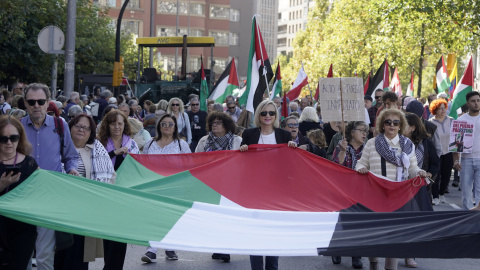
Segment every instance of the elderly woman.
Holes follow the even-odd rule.
[[[200,139],[195,151],[196,152],[203,152],[225,150],[238,150],[242,141],[241,137],[235,135],[236,126],[232,118],[225,113],[215,111],[208,115],[207,120],[207,128],[208,134]]]
[[[129,122],[131,128],[132,138],[137,144],[139,148],[141,152],[146,142],[151,141],[152,137],[148,131],[144,129],[143,124],[143,123],[138,120],[134,118],[128,118],[128,122]]]
[[[261,102],[255,110],[254,123],[256,127],[244,130],[242,137],[242,144],[239,150],[243,152],[248,150],[248,145],[255,144],[281,144],[288,143],[288,146],[293,147],[297,147],[296,143],[292,141],[291,133],[283,129],[279,128],[278,110],[274,102],[270,100],[266,100]],[[263,256],[254,256],[250,256],[251,270],[260,270],[264,269]],[[266,256],[265,261],[265,269],[278,269],[278,256]]]
[[[72,119],[78,115],[82,114],[83,112],[83,111],[80,105],[74,105],[70,107],[68,111],[68,116],[71,120]]]
[[[309,138],[300,133],[298,129],[299,127],[298,119],[294,116],[290,116],[286,118],[281,122],[281,128],[282,128],[291,133],[292,139],[297,145],[300,148],[307,151],[319,156],[326,158],[326,151],[320,148],[311,142]]]
[[[384,176],[392,181],[403,181],[412,178],[416,176],[427,177],[427,173],[418,167],[414,144],[409,139],[402,135],[408,125],[403,112],[397,109],[384,109],[379,115],[376,121],[376,130],[378,134],[375,138],[369,139],[363,150],[362,156],[356,165],[356,170],[362,174],[367,174],[369,171],[376,174]],[[397,270],[398,259],[394,258],[386,258],[385,269]],[[376,265],[379,258],[370,258],[371,264]]]
[[[116,174],[107,151],[101,143],[96,138],[96,126],[92,117],[85,114],[79,114],[69,121],[69,127],[71,131],[71,136],[78,155],[78,171],[81,176],[96,181],[114,184]],[[88,262],[92,262],[98,257],[103,257],[103,244],[101,239],[99,239],[77,235],[73,235],[74,239],[74,243],[71,247],[59,252],[57,251],[55,255],[55,267],[63,269],[88,269]]]
[[[306,136],[307,132],[311,130],[322,128],[320,124],[320,121],[315,108],[311,107],[305,107],[300,116],[299,123],[299,130],[301,134]]]
[[[135,154],[139,154],[139,148],[133,139],[131,139],[131,129],[127,119],[127,116],[117,109],[114,109],[105,115],[99,130],[98,139],[107,150],[115,171],[119,168],[128,153]],[[104,257],[105,265],[104,269],[123,269],[124,259],[125,259],[127,244],[108,240],[104,240]]]
[[[157,136],[146,143],[143,149],[143,154],[172,154],[191,153],[189,146],[185,141],[179,138],[176,117],[169,114],[164,114],[160,119],[157,125],[156,130]],[[141,259],[144,262],[149,263],[156,262],[156,254],[157,250],[156,248],[148,247],[146,252]],[[166,250],[165,253],[168,260],[177,260],[178,258],[174,250]]]
[[[183,140],[187,141],[188,144],[190,144],[192,139],[191,127],[190,123],[189,118],[186,112],[184,112],[184,105],[181,99],[177,98],[172,98],[169,102],[167,110],[167,114],[169,114],[175,117],[177,121],[178,130],[179,138],[183,139]]]
[[[38,167],[36,160],[29,155],[32,148],[26,137],[22,124],[16,118],[4,115],[1,115],[0,121],[0,197],[13,190],[33,173]],[[28,224],[2,216],[0,216],[0,248],[5,244],[10,247],[9,255],[3,263],[8,263],[7,269],[27,269],[29,265],[31,256],[33,252],[37,235],[36,226]]]
[[[434,134],[434,140],[437,152],[440,159],[440,170],[435,182],[432,186],[432,193],[433,197],[432,204],[437,205],[440,203],[447,203],[444,195],[449,183],[453,166],[453,154],[448,151],[448,147],[450,138],[450,129],[454,118],[447,116],[448,103],[442,98],[439,99],[433,100],[429,106],[429,110],[434,117],[429,120],[437,126],[437,128]]]

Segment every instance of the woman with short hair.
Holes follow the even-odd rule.
[[[312,107],[305,107],[302,112],[299,119],[299,130],[302,135],[306,136],[307,132],[311,130],[318,129],[322,129],[319,118],[316,112],[316,109]]]
[[[221,112],[213,112],[208,115],[207,120],[207,128],[208,134],[201,138],[196,148],[195,152],[206,152],[210,151],[231,150],[238,150],[242,141],[242,138],[236,135],[235,136],[236,126],[233,120],[230,116],[225,113]]]

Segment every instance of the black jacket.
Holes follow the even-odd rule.
[[[305,145],[307,145],[307,151],[312,153],[316,155],[321,157],[326,158],[326,153],[325,149],[322,149],[317,146],[318,145],[313,144],[309,138],[300,134],[298,134],[299,142],[298,146]]]
[[[257,128],[251,128],[244,130],[243,134],[242,135],[242,140],[243,138],[241,145],[245,145],[258,144],[260,137],[260,128],[256,127]],[[292,140],[291,133],[285,130],[278,128],[274,128],[276,142],[279,144],[287,143]]]

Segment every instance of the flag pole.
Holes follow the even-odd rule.
[[[313,98],[311,89],[308,82],[307,81],[308,90],[309,88],[310,96],[313,104]],[[306,74],[303,63],[303,61],[301,61],[302,69],[304,69],[305,74]]]
[[[264,67],[263,69],[263,73],[262,75],[264,76],[266,83],[266,87],[268,96],[270,96],[270,92],[268,82],[266,75],[266,71],[265,68],[266,68],[263,61],[264,61],[263,53],[263,49],[261,45],[261,43],[260,45],[261,59],[261,65],[265,66]],[[257,30],[258,39],[259,43],[260,43],[260,33],[258,24],[255,19],[255,22]],[[255,14],[254,17],[259,16],[261,15]]]
[[[345,128],[344,113],[343,98],[343,94],[341,78],[340,76],[340,87],[341,103],[341,107],[342,121],[343,137],[344,140],[345,138]]]

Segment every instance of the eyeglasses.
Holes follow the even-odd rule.
[[[221,125],[224,123],[221,121],[214,121],[213,120],[212,125]]]
[[[173,103],[172,102],[171,106],[181,106],[177,103],[175,104]]]
[[[276,114],[276,112],[274,111],[262,111],[261,113],[260,111],[260,116],[264,117],[267,116],[268,113],[270,116],[275,116]]]
[[[354,129],[352,130],[358,131],[362,133],[368,133],[368,131],[364,129]]]
[[[299,124],[297,123],[290,123],[286,125],[290,128],[298,128],[299,126]]]
[[[86,126],[78,125],[80,124],[74,124],[76,125],[72,125],[79,130],[80,130],[84,129],[83,130],[88,132],[91,131],[91,128]]]
[[[375,99],[379,99],[383,96],[375,96]]]
[[[0,144],[6,144],[8,141],[9,140],[13,143],[18,142],[20,138],[20,135],[12,135],[8,137],[6,136],[0,136]]]
[[[235,109],[237,107],[234,106],[232,107],[228,107],[228,109]]]
[[[399,126],[400,124],[400,120],[394,120],[388,119],[383,122],[385,124],[383,125],[392,126]]]
[[[31,106],[35,106],[35,105],[37,102],[39,106],[43,106],[46,102],[48,100],[44,99],[42,99],[36,100],[31,99],[27,100],[28,105]]]
[[[192,103],[191,106],[199,106],[199,103],[195,104]]]
[[[160,123],[161,127],[165,128],[167,127],[171,128],[175,126],[175,124],[171,122],[162,122]]]
[[[52,111],[48,111],[47,113],[48,115],[53,116],[55,113]]]

